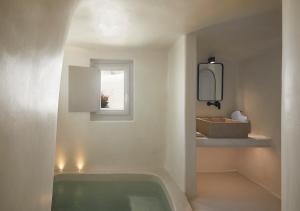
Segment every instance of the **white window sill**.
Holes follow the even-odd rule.
[[[110,115],[100,114],[95,112],[91,112],[93,113],[90,113],[90,120],[93,121],[133,121],[134,119],[132,114],[118,115]]]

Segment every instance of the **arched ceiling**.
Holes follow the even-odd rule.
[[[249,16],[252,16],[281,8],[281,0],[151,0],[82,0],[74,15],[69,34],[67,44],[78,45],[99,45],[135,47],[139,46],[162,47],[167,47],[180,35],[190,32],[212,25]]]
[[[262,54],[275,49],[280,49],[282,44],[282,15],[281,10],[274,10],[276,11],[268,12],[263,14],[241,18],[223,23],[214,25],[194,32],[196,34],[198,41],[198,56],[214,56],[221,57],[224,59],[238,61],[242,61],[251,57]]]

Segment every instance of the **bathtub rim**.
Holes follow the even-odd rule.
[[[53,184],[61,178],[67,178],[72,179],[72,176],[76,176],[80,175],[89,177],[94,178],[99,177],[98,179],[102,178],[109,175],[119,177],[125,176],[132,177],[132,176],[135,178],[126,178],[129,180],[135,180],[136,178],[140,178],[144,179],[145,177],[148,181],[152,181],[158,183],[162,188],[165,194],[172,211],[193,211],[185,195],[174,182],[164,170],[156,170],[149,171],[141,170],[104,170],[90,171],[86,170],[78,171],[57,171],[54,173]],[[109,181],[113,178],[108,178]]]

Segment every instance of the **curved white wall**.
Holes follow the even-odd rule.
[[[62,49],[69,20],[75,1],[71,0],[1,0],[0,6],[0,126],[0,202],[0,211],[48,211],[51,207],[53,173],[57,111],[62,55]]]

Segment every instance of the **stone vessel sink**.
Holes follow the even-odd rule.
[[[196,118],[196,123],[197,131],[204,135],[208,137],[215,138],[248,138],[248,134],[250,133],[250,123],[248,122],[245,123],[223,117],[198,117],[200,118]]]

